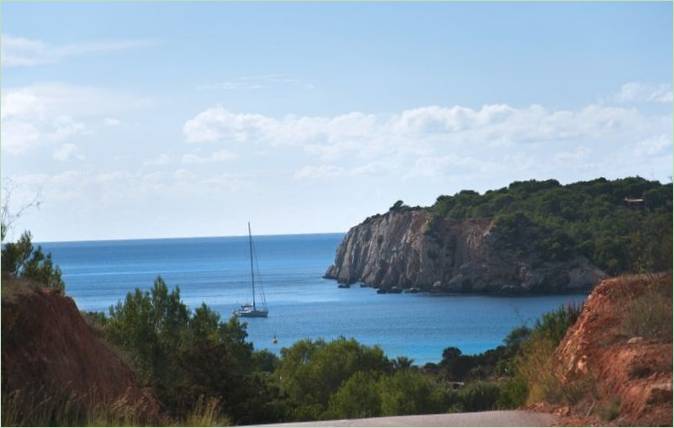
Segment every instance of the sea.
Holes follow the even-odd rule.
[[[265,295],[269,312],[268,318],[245,319],[249,339],[257,349],[266,349],[275,353],[301,339],[355,338],[363,344],[380,346],[389,357],[406,356],[421,364],[440,361],[444,348],[455,346],[465,354],[475,354],[498,346],[513,328],[523,325],[531,326],[543,314],[566,304],[581,304],[587,295],[581,294],[517,297],[502,297],[478,295],[377,294],[375,289],[361,287],[357,284],[348,289],[338,288],[335,281],[321,278],[335,257],[336,250],[344,234],[324,234],[254,236],[254,242],[259,282]],[[42,243],[43,249],[50,252],[63,273],[67,294],[73,298],[80,310],[105,312],[136,288],[149,290],[159,275],[172,287],[179,287],[182,299],[191,309],[205,303],[227,319],[240,305],[252,301],[248,236],[200,238],[152,239]]]

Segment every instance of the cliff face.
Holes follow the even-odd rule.
[[[557,292],[589,289],[605,275],[582,257],[570,257],[563,261],[549,262],[543,260],[532,251],[517,251],[505,249],[494,232],[494,224],[491,220],[473,219],[460,221],[434,217],[424,209],[402,209],[371,217],[349,231],[337,251],[335,262],[327,271],[325,277],[348,283],[362,282],[367,285],[384,289],[395,287],[455,292],[495,292],[510,293]],[[521,247],[526,248],[529,243],[523,242]]]
[[[3,281],[3,289],[12,288],[11,296],[6,295],[4,289],[2,300],[2,394],[11,394],[18,390],[25,394],[32,394],[36,401],[67,395],[86,407],[90,407],[98,404],[119,406],[133,411],[139,421],[156,422],[161,420],[160,404],[149,391],[139,386],[132,371],[95,333],[80,314],[73,300],[48,289],[37,288],[21,281]]]

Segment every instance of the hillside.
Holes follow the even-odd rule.
[[[598,285],[589,297],[578,320],[567,332],[555,354],[555,371],[562,384],[558,389],[565,392],[568,403],[557,411],[564,415],[582,417],[572,422],[584,424],[597,422],[583,417],[593,415],[618,425],[649,425],[672,426],[672,275],[649,275],[613,278]]]
[[[671,266],[672,244],[671,235],[672,211],[672,187],[637,177],[611,181],[600,179],[561,186],[556,180],[516,182],[505,188],[480,194],[470,191],[462,191],[453,196],[440,196],[433,206],[410,208],[399,201],[387,213],[370,217],[349,231],[337,251],[335,262],[326,272],[326,277],[347,283],[361,282],[384,290],[395,287],[458,292],[554,292],[588,289],[604,276],[644,270],[651,271],[666,270]]]
[[[62,415],[70,411],[73,415],[65,415],[81,422],[74,414],[91,410],[97,407],[122,411],[136,422],[152,423],[161,420],[159,403],[149,391],[139,386],[131,369],[96,334],[81,315],[72,299],[61,295],[58,291],[38,287],[24,280],[13,280],[5,278],[3,282],[2,311],[2,380],[3,410],[16,412],[31,411],[34,423],[51,421],[54,411]],[[3,422],[10,416],[3,414]]]

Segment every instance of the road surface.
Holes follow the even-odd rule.
[[[465,413],[419,415],[336,420],[265,425],[267,427],[283,427],[322,426],[345,427],[413,427],[418,426],[422,427],[483,426],[497,427],[504,426],[552,426],[558,421],[557,417],[550,414],[516,410],[510,411],[492,411]]]

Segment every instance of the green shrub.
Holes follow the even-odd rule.
[[[32,244],[32,237],[30,232],[24,232],[16,243],[4,243],[2,249],[2,273],[11,277],[27,279],[35,281],[45,287],[57,290],[59,293],[64,294],[65,290],[65,285],[62,279],[60,268],[54,264],[50,254],[44,254],[40,246],[34,248]]]
[[[357,372],[348,379],[330,398],[327,413],[323,415],[325,419],[359,418],[376,417],[381,415],[381,399],[377,386],[377,376],[371,373],[361,372]]]
[[[497,401],[497,407],[503,409],[512,409],[522,407],[526,402],[529,391],[526,379],[518,375],[519,376],[514,376],[505,380],[501,386],[500,394]]]
[[[459,400],[462,405],[463,411],[473,412],[478,411],[491,410],[497,408],[497,403],[501,393],[501,387],[496,383],[479,381],[468,384],[459,390]]]
[[[400,370],[390,375],[382,377],[378,383],[378,388],[381,399],[381,414],[387,416],[446,412],[448,405],[445,389],[429,376],[414,370]]]
[[[292,419],[305,420],[321,418],[328,406],[330,398],[352,376],[357,372],[363,372],[373,375],[385,373],[391,370],[391,364],[379,347],[370,347],[359,344],[355,339],[347,339],[343,337],[329,342],[322,340],[302,340],[297,342],[291,347],[282,349],[281,356],[275,375],[279,380],[282,393],[287,396],[291,404]]]
[[[514,379],[508,387],[508,394],[501,397],[502,404],[508,404],[521,403],[523,394],[526,390],[526,403],[533,403],[541,401],[558,402],[564,398],[564,393],[560,382],[555,374],[553,356],[556,349],[569,327],[577,320],[582,308],[580,306],[568,305],[545,314],[537,320],[530,334],[521,344],[518,353],[513,362]]]

